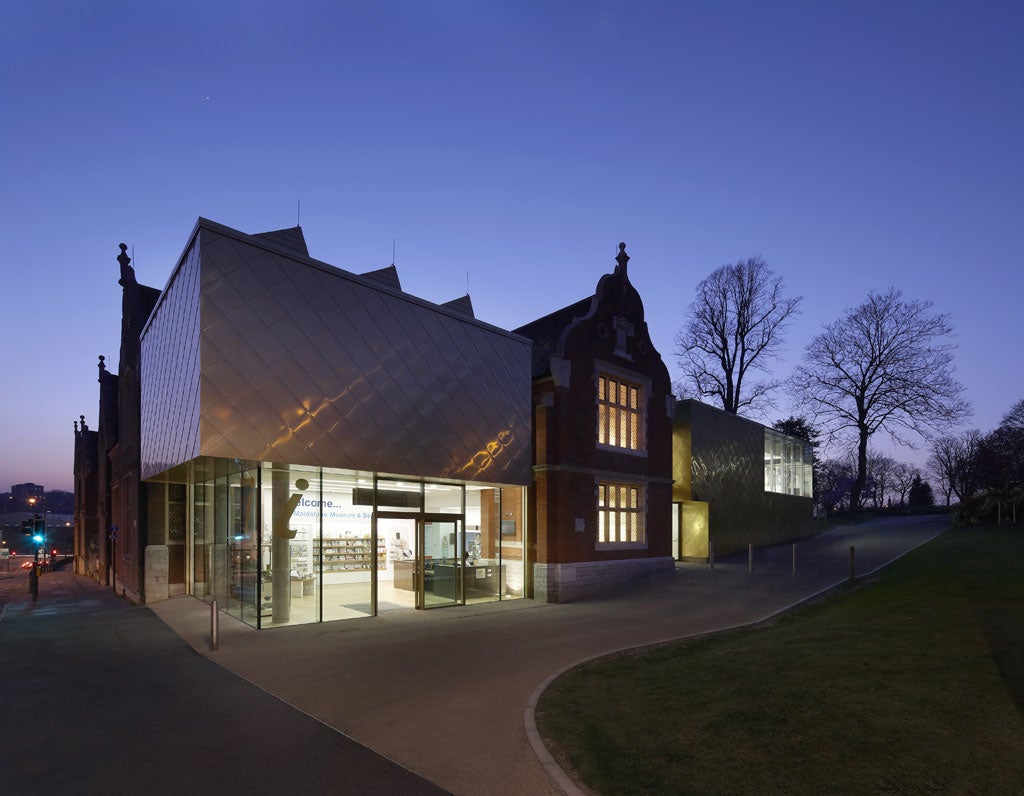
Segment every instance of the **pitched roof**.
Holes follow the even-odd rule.
[[[470,296],[468,293],[463,296],[438,305],[445,307],[461,314],[467,315],[475,318],[475,316]]]
[[[369,278],[400,291],[402,290],[396,266],[393,264],[386,267],[363,273],[361,276]]]
[[[590,310],[594,297],[590,296],[512,331],[533,340],[532,352],[533,378],[543,377],[550,372],[550,361],[563,331],[575,318],[585,316]]]
[[[250,237],[262,239],[275,245],[280,248],[309,257],[308,251],[301,226],[254,234]]]
[[[142,316],[143,320],[148,319],[161,294],[161,290],[150,286],[139,284],[140,292],[140,299],[142,306]]]

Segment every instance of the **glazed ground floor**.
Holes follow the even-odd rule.
[[[526,487],[395,476],[369,472],[209,458],[200,458],[145,484],[147,521],[144,572],[147,603],[175,594],[192,594],[259,628],[370,616],[389,611],[427,609],[478,602],[523,598],[528,592],[530,575],[525,522]]]

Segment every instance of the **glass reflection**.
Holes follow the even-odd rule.
[[[373,614],[372,594],[374,571],[380,572],[387,564],[387,553],[383,541],[375,542],[372,531],[372,505],[356,504],[357,490],[369,490],[372,497],[372,474],[324,468],[323,473],[323,489],[319,509],[323,532],[320,541],[314,545],[314,566],[321,571],[322,620],[331,620],[365,616]]]
[[[321,523],[322,483],[317,469],[283,465],[265,465],[262,469],[262,515],[260,591],[260,625],[284,625],[318,621],[320,617],[317,583],[320,574],[319,555],[314,560],[314,551],[318,554],[321,543]]]

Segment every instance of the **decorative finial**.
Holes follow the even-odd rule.
[[[74,421],[73,420],[74,430],[77,435],[78,431],[79,433],[78,420]]]
[[[618,270],[622,273],[625,274],[629,257],[625,252],[626,246],[625,242],[619,242],[619,252],[615,259],[617,260],[619,266]]]
[[[119,243],[119,247],[121,251],[117,258],[122,267],[127,267],[131,261],[131,259],[127,254],[127,244],[123,243]]]
[[[105,371],[105,359],[104,355],[99,355],[98,367],[100,371]]]

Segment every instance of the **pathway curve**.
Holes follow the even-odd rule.
[[[705,565],[682,565],[672,573],[648,577],[593,599],[556,606],[523,600],[422,612],[393,612],[375,618],[256,631],[223,617],[219,652],[208,651],[209,607],[193,598],[177,598],[152,606],[155,612],[198,651],[233,672],[456,794],[555,794],[561,791],[536,754],[524,726],[524,710],[537,695],[538,687],[552,675],[585,660],[620,649],[646,645],[761,621],[847,579],[849,547],[855,544],[858,575],[872,571],[942,533],[949,525],[945,517],[902,517],[842,527],[798,544],[798,574],[791,575],[791,546],[785,545],[756,552],[754,574],[748,574],[746,553],[720,560],[713,572]]]

